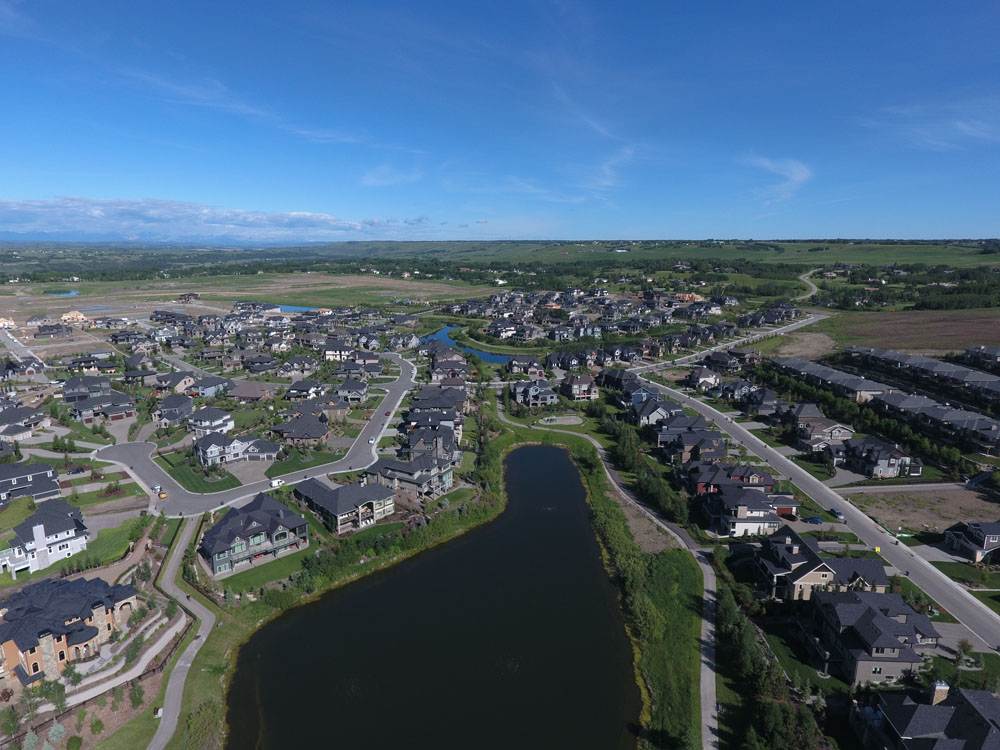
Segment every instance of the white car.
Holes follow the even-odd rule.
[[[285,484],[285,480],[279,478],[270,480],[270,488],[277,488],[282,486]]]
[[[368,441],[369,444],[374,444],[376,441],[374,437],[370,437]]]

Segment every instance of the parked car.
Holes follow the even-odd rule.
[[[844,521],[844,514],[840,510],[835,508],[831,508],[830,513],[839,521]]]
[[[823,519],[819,517],[808,517],[803,519],[804,523],[814,524],[818,525],[823,523]]]
[[[280,487],[285,484],[285,480],[278,478],[271,480],[270,485],[271,488],[276,488]]]
[[[386,411],[385,414],[386,417],[391,416],[391,411]]]
[[[68,475],[77,475],[85,473],[85,467],[75,467],[67,472]]]
[[[374,437],[370,437],[368,440],[369,445],[370,444],[374,444],[376,441]]]

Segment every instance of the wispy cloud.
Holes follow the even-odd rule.
[[[808,166],[799,160],[790,158],[774,159],[757,156],[743,158],[740,162],[746,166],[762,169],[783,178],[781,182],[759,188],[757,192],[767,204],[790,199],[799,191],[801,187],[813,177],[813,172]]]
[[[861,120],[863,126],[889,133],[910,147],[940,152],[955,151],[982,145],[992,145],[1000,143],[1000,98],[978,98],[927,105],[914,105],[885,107],[872,117]]]
[[[352,221],[329,214],[310,212],[268,212],[223,208],[195,203],[159,199],[111,200],[80,197],[62,197],[45,200],[0,200],[0,226],[6,231],[24,234],[74,234],[78,236],[97,236],[150,241],[178,241],[235,240],[251,242],[316,241],[390,235],[400,232],[420,230],[429,218],[422,216],[404,220],[405,227],[391,228],[397,219]]]
[[[382,187],[409,184],[419,181],[423,177],[423,173],[418,169],[407,171],[400,170],[390,165],[379,165],[362,176],[361,185],[372,187]]]
[[[580,184],[582,188],[599,193],[603,193],[619,185],[621,180],[619,173],[621,167],[632,161],[635,155],[635,149],[629,145],[619,149],[591,169]]]

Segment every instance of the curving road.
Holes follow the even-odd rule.
[[[796,301],[809,299],[819,291],[818,287],[812,282],[810,278],[812,274],[821,269],[817,268],[811,270],[806,273],[799,276],[798,278],[809,286],[809,292],[794,298]]]
[[[148,442],[138,443],[132,442],[102,448],[93,452],[94,458],[111,462],[128,469],[152,496],[151,485],[161,484],[168,496],[155,510],[163,510],[169,517],[196,516],[208,510],[213,510],[270,489],[270,481],[266,480],[215,493],[203,494],[187,491],[151,459],[156,445]],[[378,385],[388,391],[374,415],[343,458],[336,461],[281,476],[287,485],[295,484],[310,478],[365,468],[376,461],[379,439],[392,419],[406,393],[417,385],[415,381],[416,367],[412,362],[395,353],[384,353],[383,356],[400,365],[400,375],[394,383]],[[374,437],[374,443],[368,443]]]
[[[889,564],[905,574],[928,595],[959,620],[977,636],[988,644],[1000,644],[1000,617],[988,607],[907,547],[897,543],[896,539],[836,491],[828,487],[796,464],[767,445],[741,425],[714,408],[681,392],[641,378],[646,386],[692,409],[715,422],[718,428],[790,480],[823,508],[836,508],[844,514],[846,524],[868,547],[880,548],[880,554]]]

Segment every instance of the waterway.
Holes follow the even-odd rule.
[[[68,297],[73,297],[79,295],[79,290],[69,290],[71,291],[59,292],[43,292],[43,294],[47,296]]]
[[[635,747],[634,729],[641,705],[615,587],[607,576],[590,523],[579,473],[562,449],[534,445],[513,451],[506,461],[507,508],[495,521],[280,616],[253,635],[241,650],[228,694],[228,750],[333,747],[397,750],[537,749],[622,750]]]
[[[422,338],[421,341],[434,340],[439,340],[451,346],[463,351],[477,355],[483,362],[491,364],[503,364],[508,362],[510,358],[508,355],[499,354],[471,348],[457,343],[451,338],[450,332],[458,329],[458,326],[447,326],[431,334]]]

